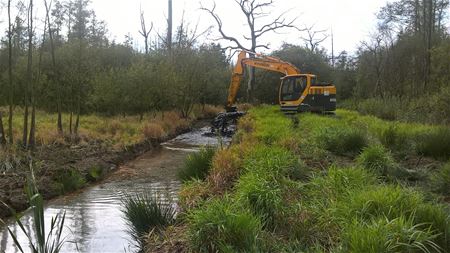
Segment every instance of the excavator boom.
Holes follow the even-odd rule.
[[[258,68],[281,73],[285,75],[296,75],[300,74],[300,70],[296,67],[290,63],[281,60],[277,58],[249,52],[241,51],[238,56],[238,59],[234,68],[231,80],[227,102],[227,111],[234,106],[232,105],[236,102],[236,97],[240,87],[244,71],[244,67],[245,65]],[[254,56],[252,57],[247,57],[247,53]]]

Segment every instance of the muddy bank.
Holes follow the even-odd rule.
[[[38,187],[40,192],[46,200],[68,193],[61,191],[61,184],[58,178],[60,174],[66,171],[75,171],[84,179],[85,183],[82,188],[105,178],[118,168],[120,165],[132,160],[150,150],[158,148],[160,144],[181,134],[187,132],[193,128],[208,124],[207,120],[195,121],[191,126],[181,129],[177,129],[176,133],[170,135],[160,140],[149,140],[118,150],[114,148],[111,144],[103,141],[93,140],[81,144],[65,145],[52,145],[39,147],[31,153],[32,160]],[[17,211],[23,211],[28,207],[28,203],[24,190],[29,169],[28,154],[18,150],[11,160],[12,169],[0,173],[0,200],[4,202]],[[4,206],[0,204],[0,217],[6,217],[11,215],[10,211]],[[100,171],[99,177],[94,179],[90,176],[92,170]]]

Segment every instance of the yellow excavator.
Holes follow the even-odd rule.
[[[238,112],[234,105],[243,77],[245,66],[249,66],[267,70],[281,73],[284,75],[281,79],[281,83],[279,87],[279,103],[283,112],[290,114],[300,112],[308,112],[333,113],[336,109],[336,89],[334,85],[330,84],[318,83],[316,75],[310,74],[304,74],[295,66],[278,58],[245,51],[240,51],[232,76],[226,107],[226,112],[219,114],[213,122],[213,127],[220,129],[224,132],[227,126],[227,122],[237,119],[245,113]]]

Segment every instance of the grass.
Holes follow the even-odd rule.
[[[433,188],[434,191],[447,196],[450,196],[450,161],[443,166],[437,172],[433,174],[431,180],[431,184]]]
[[[390,174],[394,170],[396,170],[398,166],[389,151],[386,150],[383,146],[379,145],[374,145],[364,149],[362,153],[358,156],[357,160],[358,164],[367,169],[370,170],[379,175],[385,177]]]
[[[442,128],[433,129],[433,130],[422,134],[418,136],[417,145],[417,152],[422,155],[431,157],[439,159],[448,160],[450,157],[450,128],[446,128],[442,127]]]
[[[60,190],[61,194],[72,192],[83,187],[86,183],[86,179],[77,171],[73,169],[62,169],[57,172],[57,174],[54,179],[57,185],[57,188]]]
[[[424,166],[440,166],[443,155],[434,155],[445,151],[446,145],[438,145],[424,149],[436,149],[435,153],[418,152],[422,146],[427,146],[423,136],[436,135],[445,140],[447,134],[441,133],[441,127],[418,124],[388,122],[372,116],[363,116],[352,111],[338,110],[335,117],[312,114],[297,114],[298,126],[275,107],[263,106],[250,109],[249,113],[238,123],[241,127],[231,147],[216,153],[206,181],[191,181],[183,186],[182,196],[190,196],[182,201],[194,204],[186,206],[189,248],[193,252],[446,252],[450,250],[450,214],[448,204],[429,192],[425,181],[411,187],[406,184],[402,173],[415,170],[419,162],[427,162]],[[447,195],[449,169],[443,165],[429,181],[436,193]],[[422,172],[430,174],[431,168]],[[429,157],[422,160],[421,156]]]
[[[195,252],[256,252],[258,247],[258,239],[261,232],[261,221],[249,211],[232,203],[231,200],[226,197],[222,199],[210,200],[204,208],[193,211],[188,217],[189,227],[189,234],[191,246]]]
[[[142,252],[146,244],[145,237],[152,229],[156,229],[158,231],[162,231],[163,228],[174,223],[176,211],[172,205],[163,202],[158,194],[144,193],[133,195],[127,195],[122,198],[123,209],[122,211],[128,227],[128,231],[136,243]]]
[[[212,160],[215,153],[215,149],[210,147],[204,147],[198,152],[189,155],[185,162],[183,167],[178,171],[178,176],[180,180],[184,181],[188,181],[194,179],[198,179],[203,180],[206,178],[211,167]]]

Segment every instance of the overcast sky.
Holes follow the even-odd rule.
[[[376,26],[376,14],[379,10],[389,0],[274,0],[273,7],[265,10],[270,14],[264,19],[260,20],[261,24],[269,22],[282,13],[287,11],[286,15],[287,19],[297,17],[296,26],[301,27],[315,25],[316,30],[328,30],[329,35],[333,29],[336,54],[343,50],[354,52],[361,41],[366,39]],[[138,32],[140,25],[140,7],[144,11],[148,25],[153,21],[154,29],[150,36],[157,39],[157,33],[163,34],[166,30],[167,0],[91,0],[91,7],[95,11],[99,19],[106,21],[110,37],[117,42],[123,42],[126,34],[132,35],[134,42],[134,46],[143,49],[143,40]],[[174,32],[180,22],[184,11],[185,22],[190,24],[192,29],[198,24],[198,32],[203,31],[215,23],[208,13],[199,9],[201,4],[207,7],[213,7],[213,0],[173,0],[174,16]],[[244,35],[248,35],[248,29],[245,25],[245,19],[234,0],[215,0],[217,4],[216,10],[223,22],[225,32],[230,35],[242,40]],[[285,30],[280,34],[270,33],[260,39],[263,44],[270,44],[270,49],[276,49],[284,42],[295,44],[303,44],[301,37],[305,35],[295,30]],[[42,19],[44,9],[42,0],[35,0],[36,12]],[[213,27],[212,33],[200,39],[211,41],[219,37],[217,27]],[[2,5],[0,27],[6,29],[6,8]],[[331,38],[321,44],[331,52]],[[36,30],[43,30],[38,26]],[[226,41],[221,43],[226,45]]]
[[[375,28],[376,20],[375,13],[386,4],[387,0],[275,0],[274,8],[268,9],[271,18],[276,17],[283,12],[288,11],[287,17],[298,17],[297,24],[300,28],[305,25],[314,25],[319,30],[333,28],[336,53],[343,50],[354,52],[360,41],[365,39]],[[163,33],[166,28],[165,19],[167,15],[167,0],[92,0],[91,6],[96,12],[98,17],[106,21],[111,35],[117,42],[123,42],[125,34],[130,34],[135,40],[135,46],[142,47],[143,42],[138,32],[140,23],[139,16],[140,5],[144,11],[148,23],[154,22],[154,30],[151,36],[156,36],[156,32]],[[200,3],[207,7],[212,7],[213,0],[173,0],[174,16],[174,26],[178,26],[184,10],[186,22],[190,23],[192,28],[198,23],[198,30],[202,31],[211,25],[215,24],[213,19],[203,11],[199,10]],[[234,0],[216,0],[217,4],[216,10],[222,19],[226,33],[241,39],[244,34],[248,34],[245,21]],[[271,33],[261,39],[263,43],[269,43],[271,48],[275,49],[285,42],[296,44],[304,43],[300,38],[302,34],[294,30],[287,30],[282,34]],[[207,39],[214,39],[218,37],[217,29],[213,29],[213,33],[208,35]],[[331,40],[329,39],[322,44],[326,49],[331,49]]]

